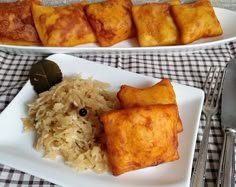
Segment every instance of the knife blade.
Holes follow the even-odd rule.
[[[235,124],[236,116],[236,59],[233,59],[227,64],[226,68],[223,86],[222,95],[222,108],[221,117],[222,127],[225,129],[229,129],[233,131],[236,131],[236,122]]]
[[[221,121],[221,125],[223,129],[224,135],[224,139],[222,151],[221,155],[220,164],[217,182],[217,186],[226,187],[234,187],[235,183],[234,177],[235,171],[235,158],[234,143],[236,128],[236,59],[232,59],[227,65],[226,67],[223,86],[222,95],[222,100]]]

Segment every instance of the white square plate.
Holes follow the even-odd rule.
[[[146,187],[150,186],[181,187],[189,187],[192,164],[196,139],[204,96],[203,90],[174,83],[173,84],[175,90],[181,118],[183,122],[184,130],[179,136],[179,147],[180,159],[176,161],[127,173],[117,177],[113,176],[111,173],[107,173],[98,175],[90,171],[80,173],[75,171],[67,166],[60,160],[53,161],[42,158],[42,154],[33,149],[33,145],[35,137],[35,132],[25,133],[22,132],[23,126],[21,118],[27,115],[27,103],[31,102],[36,96],[29,81],[26,84],[4,111],[0,114],[0,162],[15,168],[52,182],[61,186],[74,187],[72,186],[101,187],[129,187],[142,186]],[[119,90],[120,85],[125,84],[131,85],[139,87],[150,86],[160,80],[153,78],[110,67],[82,59],[73,56],[58,54],[47,57],[59,65],[64,75],[71,75],[77,73],[81,73],[82,77],[86,78],[91,76],[95,79],[111,83],[111,89],[115,91]]]

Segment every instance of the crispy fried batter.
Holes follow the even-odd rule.
[[[17,45],[41,45],[41,42],[39,38],[36,30],[34,24],[31,12],[31,7],[32,3],[37,4],[41,4],[40,0],[22,0],[24,1],[20,1],[8,3],[0,3],[0,43],[4,44]]]
[[[87,20],[86,16],[84,12],[84,5],[81,3],[77,3],[69,5],[60,7],[50,7],[34,5],[32,9],[33,16],[36,27],[40,37],[44,46],[55,46],[59,47],[64,46],[73,46],[86,43],[95,42],[96,38]]]
[[[132,11],[133,18],[137,29],[137,33],[139,45],[142,47],[148,46],[169,45],[175,45],[179,43],[179,37],[178,30],[171,15],[169,10],[171,5],[168,3],[150,3],[146,4],[140,4],[142,5],[133,6]],[[174,1],[173,4],[175,4]]]
[[[89,22],[90,22],[92,27],[96,34],[99,44],[104,47],[107,46],[111,46],[117,43],[133,36],[134,36],[134,29],[135,29],[133,25],[131,13],[132,2],[129,0],[106,0],[108,1],[97,3],[93,3],[86,6],[86,13],[88,17]]]
[[[130,86],[126,85],[122,85],[118,93],[117,94],[118,99],[119,99],[121,107],[124,108],[128,108],[138,106],[144,106],[160,104],[177,104],[176,102],[176,98],[174,90],[170,80],[168,79],[164,79],[150,87],[142,88],[137,88]],[[183,127],[181,119],[180,120],[180,116],[177,125],[177,131],[179,132],[183,131]]]
[[[171,5],[176,5],[181,4],[181,0],[171,0],[167,2]]]
[[[121,107],[126,108],[137,106],[141,106],[159,104],[176,104],[176,98],[174,90],[170,80],[168,79],[162,79],[161,81],[152,86],[143,88],[138,88],[126,85],[122,85],[117,95],[121,105]]]
[[[171,8],[171,12],[173,16],[178,28],[180,31],[180,39],[182,44],[187,44],[204,37],[210,37],[222,35],[223,31],[220,24],[214,12],[214,10],[209,0],[200,0],[198,2],[186,5],[173,5]]]
[[[178,149],[177,151],[178,143],[176,125],[178,118],[178,111],[176,105],[152,105],[154,106],[137,107],[107,112],[103,114],[101,120],[103,120],[106,137],[106,141],[108,152],[108,156],[112,169],[113,175],[119,175],[129,171],[157,165],[163,163],[179,159]]]

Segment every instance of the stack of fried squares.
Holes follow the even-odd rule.
[[[88,4],[84,2],[58,7],[45,6],[41,5],[41,0],[19,0],[14,3],[0,3],[0,43],[19,45],[41,45],[42,41],[43,46],[66,47],[74,46],[82,44],[98,42],[100,46],[104,47],[113,45],[119,42],[127,39],[135,35],[135,28],[133,24],[131,12],[132,4],[131,0],[110,0],[98,3],[94,3]],[[29,39],[28,34],[33,39]],[[31,22],[30,23],[26,25],[27,22]]]
[[[104,113],[101,118],[104,125],[109,160],[111,165],[113,174],[117,176],[126,172],[160,164],[172,161],[179,159],[178,148],[178,133],[182,131],[183,129],[182,123],[180,118],[176,101],[176,97],[171,83],[169,79],[164,79],[153,86],[141,89],[133,87],[127,85],[123,85],[117,95],[121,105],[121,109]]]
[[[135,25],[137,29],[137,34],[139,45],[144,47],[148,46],[169,45],[188,44],[197,40],[201,38],[217,36],[221,35],[223,31],[219,22],[216,16],[213,8],[209,0],[199,0],[194,3],[190,4],[181,4],[177,1],[179,0],[175,0],[168,3],[150,3],[133,6],[132,11],[133,16]]]
[[[34,21],[41,40],[44,46],[73,46],[81,44],[97,42],[103,47],[110,46],[134,36],[135,32],[135,29],[133,25],[131,14],[132,3],[131,0],[109,0],[103,2],[87,4],[83,2],[81,3],[77,3],[60,7],[49,7],[45,6],[33,5],[32,10]]]
[[[223,33],[221,26],[216,16],[213,8],[209,0],[199,0],[194,3],[184,5],[180,3],[180,0],[166,0],[167,2],[146,3],[137,5],[133,5],[131,0],[105,0],[101,2],[93,3],[87,3],[83,2],[59,7],[42,6],[40,0],[18,0],[17,2],[11,3],[0,3],[0,43],[20,45],[41,45],[45,46],[66,47],[98,42],[101,47],[109,47],[129,38],[137,36],[138,42],[140,47],[157,46],[174,45],[187,44],[195,41],[201,38],[217,36]]]

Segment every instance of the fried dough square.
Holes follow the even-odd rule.
[[[41,0],[22,0],[24,1],[20,1],[8,3],[0,3],[0,43],[2,44],[19,45],[41,45],[41,42],[38,36],[33,20],[31,10],[31,5],[34,4],[41,4]]]
[[[180,31],[180,39],[182,44],[187,44],[192,42],[201,38],[217,36],[221,35],[223,32],[219,21],[216,16],[213,8],[209,0],[200,0],[198,2],[186,5],[173,5],[171,8],[171,12],[173,16],[177,26]]]
[[[135,32],[135,29],[132,20],[131,10],[132,6],[132,2],[129,0],[108,0],[104,2],[94,3],[93,3],[86,6],[86,13],[89,21],[92,27],[96,34],[96,35],[99,45],[103,47],[110,46],[134,36]]]
[[[128,108],[138,106],[144,106],[158,104],[176,104],[176,96],[172,85],[170,80],[168,79],[162,79],[162,80],[158,82],[152,86],[143,88],[137,88],[132,86],[126,85],[122,85],[118,93],[117,92],[117,96],[120,102],[122,108]]]
[[[179,43],[179,35],[178,30],[172,17],[170,13],[170,6],[172,6],[168,3],[149,3],[147,4],[143,4],[135,6],[133,6],[132,11],[132,13],[134,21],[137,31],[138,42],[141,47],[153,46],[168,45],[175,45]]]
[[[74,46],[87,43],[95,42],[96,38],[88,21],[85,14],[84,9],[84,3],[77,3],[60,7],[54,7],[34,5],[32,8],[33,17],[38,32],[44,46],[67,47]]]
[[[179,159],[178,149],[178,143],[176,126],[178,115],[177,105],[156,105],[154,106],[137,107],[113,111],[107,112],[102,115],[101,119],[104,125],[108,154],[108,158],[111,165],[113,175],[116,176],[126,172],[143,168],[150,166],[155,166],[162,163],[173,161]]]
[[[181,4],[181,0],[171,0],[167,2],[171,5],[176,5]]]
[[[168,79],[162,79],[161,81],[152,86],[144,88],[138,88],[126,85],[122,85],[118,93],[117,94],[118,99],[120,103],[121,108],[129,108],[139,106],[146,106],[160,104],[177,104],[176,100],[176,96],[172,85],[170,80]],[[177,125],[177,129],[178,133],[183,131],[183,127],[181,119],[179,117]]]

